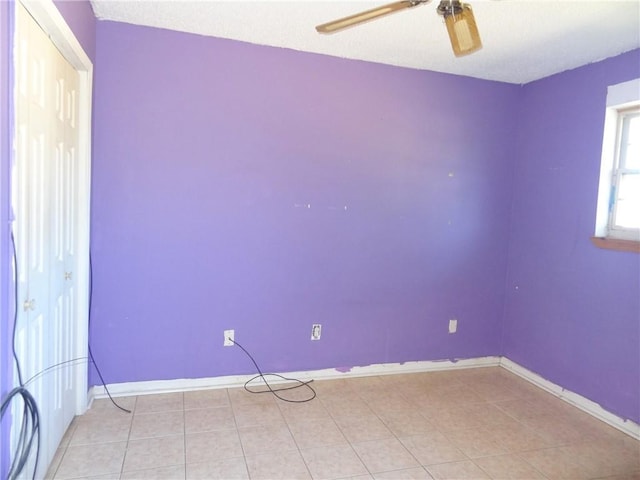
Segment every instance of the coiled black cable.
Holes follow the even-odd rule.
[[[23,402],[21,429],[18,435],[17,442],[8,474],[8,479],[12,480],[17,478],[28,463],[35,441],[35,458],[32,478],[35,479],[38,463],[40,444],[40,416],[36,401],[29,391],[24,386],[19,386],[12,389],[2,402],[0,410],[0,417],[4,418],[5,413],[15,398],[21,398]]]
[[[14,399],[21,398],[23,403],[21,427],[17,437],[17,443],[10,466],[7,479],[12,480],[17,478],[28,463],[35,441],[35,456],[32,479],[35,479],[37,470],[40,447],[40,415],[36,400],[28,390],[23,382],[22,373],[15,343],[18,312],[18,266],[15,239],[12,231],[11,234],[12,255],[15,281],[14,292],[14,304],[12,350],[18,382],[18,386],[11,390],[3,400],[0,409],[0,423]]]
[[[265,393],[271,393],[277,398],[283,401],[293,403],[304,403],[313,400],[316,396],[316,392],[310,384],[314,380],[304,381],[285,377],[279,374],[269,373],[263,373],[253,357],[242,345],[230,338],[227,339],[240,348],[249,358],[252,362],[258,373],[259,374],[246,381],[243,388],[250,393],[258,394]],[[296,389],[296,388],[305,387],[309,389],[311,393],[310,397],[298,400],[294,399],[288,399],[280,395],[278,392]],[[273,389],[267,380],[266,376],[272,376],[287,381],[295,382],[295,385]],[[253,390],[249,388],[249,385],[257,379],[261,379],[269,390]]]

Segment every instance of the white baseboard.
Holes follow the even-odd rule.
[[[311,379],[320,380],[421,372],[499,366],[515,374],[531,383],[636,439],[640,439],[640,425],[630,420],[626,420],[609,412],[596,403],[547,380],[505,357],[492,356],[469,359],[434,361],[422,361],[387,364],[377,364],[346,369],[329,369],[280,373],[286,377],[306,381]],[[132,396],[206,389],[241,387],[255,375],[237,375],[229,376],[189,379],[181,379],[135,382],[111,384],[107,385],[110,394],[114,397]],[[104,386],[93,386],[89,392],[89,406],[94,399],[108,398]],[[283,383],[283,380],[273,380],[273,384]]]
[[[500,366],[508,370],[531,383],[600,420],[633,437],[640,440],[640,425],[630,420],[626,420],[606,410],[596,403],[574,392],[567,390],[556,384],[525,368],[505,357],[501,357]]]
[[[352,367],[344,370],[339,368],[308,371],[278,373],[285,377],[298,379],[303,381],[312,380],[323,380],[407,373],[414,373],[444,370],[460,369],[495,366],[500,365],[500,356],[469,359],[434,361],[421,361]],[[114,397],[133,396],[194,390],[241,387],[255,375],[243,375],[188,379],[180,379],[121,383],[107,385],[110,394]],[[107,394],[103,386],[98,385],[91,388],[89,394],[90,403],[95,399],[107,398]],[[269,381],[273,384],[283,383],[283,380]]]

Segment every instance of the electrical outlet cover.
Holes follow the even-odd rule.
[[[321,334],[321,324],[313,324],[312,327],[311,340],[320,340]]]
[[[232,346],[235,344],[233,343],[234,337],[234,330],[225,330],[224,333],[224,341],[223,346]]]
[[[452,334],[457,332],[457,319],[450,319],[449,322],[449,333]]]

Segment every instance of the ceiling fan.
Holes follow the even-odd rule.
[[[467,55],[481,49],[482,45],[473,13],[470,5],[462,3],[458,0],[441,0],[436,10],[439,15],[443,16],[454,53],[456,57]],[[330,34],[354,26],[403,10],[429,3],[432,0],[401,0],[339,19],[317,26],[316,30],[320,33]]]

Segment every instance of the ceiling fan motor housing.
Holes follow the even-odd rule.
[[[461,3],[459,0],[442,0],[436,10],[444,19],[454,53],[456,57],[464,56],[472,53],[482,48],[482,44],[472,10],[470,5]]]
[[[447,16],[460,14],[463,10],[463,4],[458,0],[441,0],[441,1],[437,8],[437,12],[441,15],[447,17]]]

